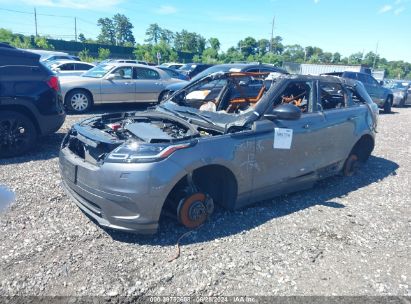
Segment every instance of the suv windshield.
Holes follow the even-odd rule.
[[[100,64],[84,73],[82,76],[83,77],[101,78],[109,71],[115,66],[112,65]]]

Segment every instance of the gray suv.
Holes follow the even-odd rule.
[[[215,204],[228,209],[236,209],[271,197],[312,187],[316,181],[340,173],[350,176],[358,165],[366,161],[373,150],[378,114],[378,109],[360,82],[336,77],[308,76],[238,72],[209,74],[177,92],[168,100],[155,107],[142,111],[100,115],[85,120],[74,125],[63,140],[59,157],[60,169],[64,187],[79,207],[102,226],[140,233],[153,233],[157,230],[160,214],[173,215],[184,225],[191,228],[199,226],[212,214]]]
[[[370,96],[377,105],[384,110],[384,113],[391,113],[391,108],[393,104],[393,93],[390,89],[383,87],[382,82],[378,82],[374,77],[369,74],[365,73],[358,72],[344,71],[346,72],[341,72],[327,73],[323,75],[332,75],[357,80],[363,83],[364,86]]]

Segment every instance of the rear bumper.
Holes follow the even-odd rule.
[[[38,122],[41,133],[41,135],[46,135],[51,134],[55,132],[60,129],[64,122],[66,117],[65,113],[61,113],[63,114],[50,115],[44,116],[46,115],[39,115],[38,118]]]
[[[173,180],[163,178],[160,185],[157,181],[165,176],[163,166],[156,164],[117,164],[107,163],[100,166],[96,166],[86,162],[81,158],[77,156],[66,147],[60,151],[59,162],[63,185],[67,193],[82,211],[98,222],[100,226],[142,234],[154,234],[157,230],[162,207],[173,184]]]

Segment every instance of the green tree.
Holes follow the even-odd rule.
[[[283,54],[282,53],[284,62],[285,61],[288,61],[302,63],[304,60],[305,53],[304,52],[304,48],[301,46],[297,44],[293,44],[295,45],[289,45],[285,46]]]
[[[238,46],[241,52],[245,58],[250,57],[248,56],[252,55],[256,54],[257,48],[257,41],[252,37],[247,37],[243,40],[240,40],[238,44]]]
[[[83,33],[80,33],[78,36],[78,40],[83,43],[87,42],[86,41],[86,39]]]
[[[99,48],[98,51],[98,59],[102,61],[103,60],[105,60],[109,58],[110,56],[110,50],[105,48]]]
[[[145,34],[148,37],[144,40],[147,42],[152,44],[156,44],[160,41],[162,33],[162,28],[156,23],[152,24],[150,24]]]
[[[261,56],[262,55],[266,54],[269,50],[270,43],[269,40],[265,39],[260,39],[258,42],[258,52]]]
[[[130,44],[128,45],[134,45],[135,43],[135,39],[132,30],[134,26],[132,24],[126,16],[122,14],[116,14],[113,18],[113,22],[115,30],[115,36],[117,45],[124,46],[126,42]]]
[[[358,53],[351,54],[348,58],[348,63],[351,64],[361,64],[362,62],[363,57],[363,53],[361,52],[356,52]]]
[[[340,63],[341,59],[341,54],[337,52],[333,53],[331,62],[334,63]]]
[[[97,24],[100,28],[100,33],[97,38],[98,43],[114,45],[116,44],[116,31],[115,26],[112,19],[105,17],[107,18],[99,18],[97,22]]]
[[[220,42],[217,37],[216,39],[212,37],[208,39],[208,42],[211,48],[218,52],[220,50],[220,46],[221,46]]]
[[[78,53],[78,57],[83,61],[86,62],[92,62],[96,60],[91,56],[90,56],[88,48],[83,50]]]
[[[54,46],[52,44],[48,43],[47,39],[44,37],[36,37],[34,41],[35,41],[35,43],[36,47],[45,50],[54,50]]]
[[[182,51],[186,52],[202,54],[205,48],[206,43],[206,39],[202,36],[198,34],[193,32],[189,32],[186,30],[182,30],[181,32],[177,32],[175,35],[174,40],[174,46],[177,51]]]
[[[273,38],[271,42],[271,51],[275,54],[282,54],[284,50],[284,45],[282,44],[282,40],[283,40],[281,36],[277,36]]]

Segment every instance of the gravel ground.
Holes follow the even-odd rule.
[[[15,295],[102,295],[106,296],[173,295],[361,295],[411,295],[411,210],[410,205],[411,187],[410,183],[411,169],[411,108],[395,109],[393,114],[381,115],[376,148],[368,163],[355,177],[333,177],[321,182],[313,189],[263,202],[236,212],[218,210],[207,223],[181,240],[181,256],[171,262],[167,261],[176,254],[176,241],[188,230],[169,219],[162,220],[159,234],[149,238],[103,230],[82,213],[61,189],[57,157],[59,144],[70,125],[84,116],[68,116],[63,128],[57,133],[42,139],[34,151],[27,156],[0,161],[0,183],[16,193],[16,201],[0,214],[0,296]],[[103,112],[111,108],[99,108]]]

